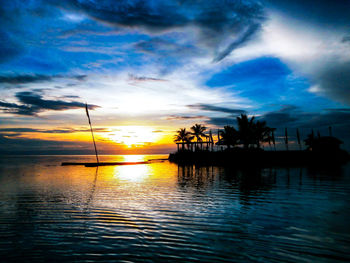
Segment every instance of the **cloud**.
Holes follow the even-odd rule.
[[[41,139],[27,138],[18,138],[10,136],[0,134],[0,151],[5,154],[16,154],[20,153],[27,154],[62,154],[73,153],[79,154],[84,153],[88,153],[92,152],[91,147],[91,143],[70,141],[45,140]]]
[[[19,105],[15,103],[9,103],[1,101],[0,102],[0,110],[6,113],[11,113],[21,115],[35,115],[35,111],[33,111],[31,107],[24,105]]]
[[[350,78],[348,73],[350,69],[350,46],[347,40],[349,35],[349,20],[350,6],[348,1],[318,1],[316,6],[314,1],[309,0],[303,1],[286,1],[268,0],[263,2],[266,7],[266,14],[269,18],[266,22],[262,24],[262,29],[259,33],[259,37],[255,41],[236,49],[230,56],[230,61],[244,61],[250,59],[267,56],[277,57],[291,69],[296,76],[302,77],[308,80],[310,87],[309,92],[343,103],[350,104]]]
[[[198,45],[203,45],[213,50],[216,55],[216,61],[221,60],[234,49],[246,42],[257,30],[259,24],[264,20],[263,7],[256,1],[248,1],[220,0],[213,1],[195,0],[175,1],[177,0],[159,1],[146,1],[136,0],[132,1],[124,0],[119,1],[105,0],[99,1],[98,4],[86,0],[76,1],[68,1],[52,2],[56,5],[62,6],[67,9],[83,12],[91,18],[117,28],[123,28],[134,29],[145,32],[149,34],[158,34],[158,35],[185,28],[192,32],[192,35],[196,35]],[[140,48],[149,49],[150,43],[139,43]]]
[[[334,60],[334,61],[324,65],[318,69],[314,69],[312,73],[312,78],[315,85],[309,90],[311,91],[325,96],[334,98],[339,101],[345,103],[350,104],[350,58],[349,61],[343,62],[344,61]]]
[[[332,108],[328,109],[324,109],[327,111],[330,112],[350,112],[350,108],[337,108],[333,109]]]
[[[236,125],[237,123],[236,117],[211,117],[207,122],[210,124],[217,126],[222,126],[231,125]]]
[[[75,99],[78,99],[82,97],[75,95],[67,95],[62,97],[64,98],[73,99],[71,98]]]
[[[278,127],[291,127],[295,125],[297,120],[301,117],[299,108],[293,105],[284,105],[281,109],[274,111],[268,112],[257,118],[267,122],[268,125],[275,128]]]
[[[50,81],[56,78],[66,78],[75,79],[81,81],[82,81],[86,80],[87,76],[88,75],[75,75],[71,76],[55,75],[51,75],[31,74],[33,75],[27,74],[18,75],[11,74],[13,75],[0,75],[0,85],[1,83],[14,84],[25,84],[30,83],[43,82]]]
[[[46,129],[26,128],[18,128],[14,127],[12,128],[0,128],[0,133],[17,133],[17,135],[23,133],[50,133],[48,134],[55,133],[63,133],[61,134],[80,132],[90,132],[90,128],[64,128],[50,129]],[[94,128],[94,132],[110,132],[110,130],[106,128]]]
[[[240,115],[240,114],[244,114],[248,113],[244,110],[225,107],[215,105],[211,104],[199,103],[197,104],[187,105],[189,108],[198,110],[203,111],[222,113],[228,114],[229,115],[224,117],[218,116],[207,116],[206,119],[206,123],[216,126],[235,125],[236,125],[236,117]]]
[[[164,57],[169,58],[169,56],[176,56],[178,60],[193,57],[198,55],[203,54],[198,48],[191,44],[185,43],[179,43],[179,41],[171,41],[163,39],[159,37],[155,37],[150,39],[140,41],[133,46],[138,50],[145,53],[154,55],[160,57]]]
[[[251,24],[247,29],[242,35],[233,42],[224,50],[218,54],[216,56],[213,61],[216,62],[220,61],[226,57],[228,55],[235,49],[241,46],[246,42],[251,39],[251,38],[254,34],[260,27],[260,25],[258,24]]]
[[[152,133],[161,133],[165,131],[162,130],[153,130]]]
[[[0,83],[17,84],[22,84],[38,82],[49,81],[54,77],[50,76],[37,74],[33,74],[35,75],[4,75],[0,76]]]
[[[349,1],[345,0],[329,1],[331,0],[319,0],[316,5],[314,0],[295,0],[291,1],[283,0],[265,0],[266,5],[270,8],[277,10],[287,16],[293,17],[296,19],[301,20],[314,25],[315,26],[324,27],[324,26],[333,28],[336,27],[342,27],[347,28],[349,21],[349,12],[350,8]]]
[[[246,111],[241,109],[235,109],[224,107],[214,105],[206,104],[194,104],[192,105],[188,105],[189,108],[191,108],[199,110],[209,111],[218,112],[229,113],[235,115],[243,114],[247,112]]]
[[[81,102],[72,101],[54,100],[49,100],[43,99],[41,95],[31,92],[16,92],[16,97],[21,104],[2,102],[0,100],[0,108],[3,112],[15,114],[19,115],[23,115],[36,116],[38,113],[49,110],[60,111],[72,109],[84,108],[85,104]],[[92,110],[100,106],[90,104],[89,107]]]
[[[266,121],[269,126],[279,128],[287,127],[294,128],[327,128],[330,126],[350,126],[350,108],[337,108],[325,109],[319,112],[306,112],[301,110],[301,108],[291,105],[287,105],[278,110],[269,112],[262,115],[257,119]]]
[[[319,114],[315,114],[311,115],[311,119],[306,121],[303,125],[305,127],[318,127],[339,126],[345,126],[343,125],[350,127],[350,109],[328,109],[323,112]],[[348,131],[348,129],[344,129],[344,133]]]
[[[155,81],[159,81],[164,82],[168,80],[165,79],[157,78],[142,76],[138,76],[131,74],[129,74],[129,79],[130,81],[143,82],[152,81],[150,82]]]
[[[208,117],[206,116],[201,115],[199,116],[189,116],[175,115],[171,115],[167,117],[166,120],[189,120],[204,119],[208,119]]]

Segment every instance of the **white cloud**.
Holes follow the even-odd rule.
[[[350,47],[349,43],[342,41],[346,32],[339,30],[332,30],[329,28],[314,27],[302,21],[295,20],[289,17],[270,12],[268,20],[256,40],[241,48],[235,50],[228,59],[235,63],[264,56],[271,56],[279,58],[291,68],[295,74],[308,78],[312,86],[318,86],[318,89],[312,88],[308,91],[321,95],[326,95],[341,102],[350,103],[350,77],[345,73],[350,71]]]

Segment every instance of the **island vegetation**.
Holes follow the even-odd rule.
[[[283,138],[284,150],[280,145],[277,151],[276,146],[275,134],[276,128],[269,127],[265,121],[258,120],[253,116],[249,118],[246,114],[241,114],[237,119],[237,128],[233,126],[227,125],[217,131],[216,141],[214,141],[212,131],[207,129],[204,125],[198,124],[193,125],[188,131],[186,128],[180,128],[176,133],[174,137],[174,141],[177,145],[177,152],[170,155],[169,160],[177,162],[219,164],[223,163],[248,164],[305,164],[326,161],[330,164],[338,162],[343,162],[349,159],[348,153],[340,148],[342,141],[332,136],[330,126],[329,130],[329,136],[321,136],[319,132],[315,137],[313,129],[302,144],[300,136],[299,129],[296,129],[296,140],[291,143],[300,145],[298,150],[289,150],[290,143],[287,128],[285,130]]]

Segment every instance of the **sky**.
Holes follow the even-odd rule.
[[[282,143],[283,128],[288,127],[291,143],[295,139],[297,127],[304,138],[312,129],[328,136],[328,127],[332,126],[333,134],[344,141],[344,148],[350,150],[350,1],[302,0],[287,1],[279,0],[246,1],[242,0],[164,0],[160,1],[98,0],[0,0],[0,152],[7,154],[93,154],[93,148],[84,106],[88,102],[98,149],[101,154],[145,153],[167,153],[174,150],[173,137],[176,130],[199,122],[215,132],[225,125],[236,125],[236,117],[243,113],[267,121],[268,126],[277,128],[277,139]]]

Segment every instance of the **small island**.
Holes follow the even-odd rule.
[[[304,141],[304,150],[302,146],[299,130],[296,128],[296,140],[293,144],[298,144],[299,150],[289,150],[290,145],[287,127],[285,130],[284,139],[285,149],[276,149],[282,146],[276,148],[275,132],[277,129],[269,127],[265,121],[255,120],[254,116],[250,118],[246,114],[241,114],[237,119],[237,129],[232,126],[224,126],[222,130],[218,130],[216,142],[211,131],[207,132],[207,128],[203,125],[199,124],[192,126],[190,132],[184,128],[179,129],[174,137],[174,141],[177,145],[177,152],[173,153],[169,155],[169,160],[176,163],[181,164],[218,165],[249,166],[269,166],[273,165],[281,166],[314,165],[329,166],[342,164],[349,161],[349,154],[340,148],[342,141],[332,135],[331,127],[329,127],[329,136],[321,136],[319,132],[316,137],[313,130],[311,132]]]

